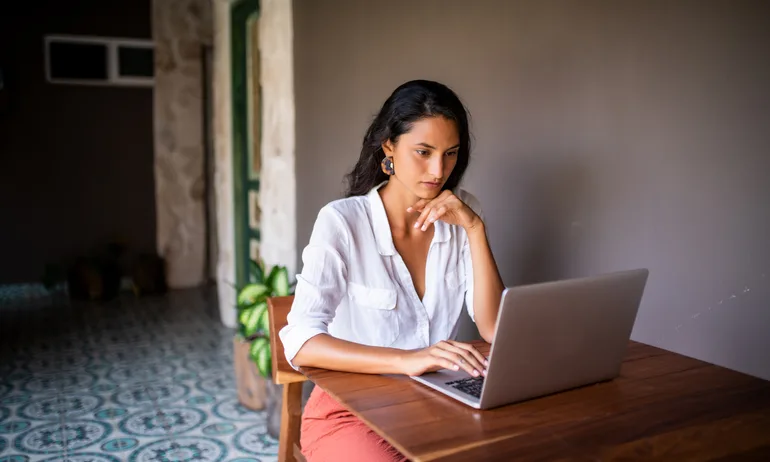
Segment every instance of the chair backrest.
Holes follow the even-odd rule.
[[[285,384],[297,382],[301,382],[307,380],[305,376],[299,373],[291,367],[285,357],[283,345],[278,336],[278,332],[287,324],[287,316],[291,308],[295,296],[285,296],[283,297],[272,297],[267,300],[268,306],[271,355],[272,363],[272,374],[274,383],[279,384]]]
[[[284,297],[274,297],[267,300],[268,305],[269,325],[273,383],[283,385],[282,393],[281,426],[279,439],[278,462],[306,462],[300,450],[301,415],[302,409],[302,382],[307,381],[306,377],[293,369],[285,358],[283,345],[277,333],[287,324],[287,317],[294,299],[293,295]]]

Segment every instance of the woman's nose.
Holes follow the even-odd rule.
[[[439,179],[443,177],[443,162],[444,164],[443,156],[435,156],[431,161],[430,165],[429,172],[434,178]]]

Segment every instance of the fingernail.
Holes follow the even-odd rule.
[[[408,207],[410,208],[407,208],[407,212],[411,212],[413,210],[412,207]]]
[[[490,365],[489,364],[488,360],[484,360],[484,365],[486,366]]]
[[[427,229],[427,224],[424,224],[421,229],[422,231],[426,231]]]
[[[459,366],[458,365],[454,365],[453,368],[455,370],[459,370]]]
[[[420,225],[419,221],[417,222],[415,222],[414,227],[414,228],[418,228]]]
[[[482,373],[485,377],[487,375],[487,371],[486,369],[482,371]]]
[[[473,371],[473,375],[476,376],[480,375],[479,374],[479,372],[478,371],[474,369]]]

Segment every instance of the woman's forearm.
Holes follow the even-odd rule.
[[[487,237],[484,223],[479,219],[477,223],[466,230],[468,237],[471,254],[473,273],[473,307],[475,321],[482,338],[491,344],[494,338],[495,326],[502,294],[504,287],[498,268],[491,251]]]
[[[326,334],[320,334],[313,337],[304,344],[293,359],[293,364],[300,367],[312,367],[349,372],[379,374],[403,374],[403,358],[407,351],[399,349],[368,346],[335,338]]]

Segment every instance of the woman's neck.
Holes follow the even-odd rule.
[[[410,234],[417,219],[420,214],[407,212],[407,209],[416,203],[420,198],[410,191],[397,179],[391,178],[388,183],[381,187],[378,191],[383,202],[390,226],[392,231],[398,231],[406,234]]]

